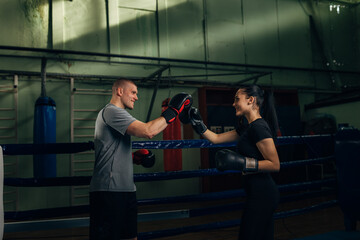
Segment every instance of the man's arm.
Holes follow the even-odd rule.
[[[142,138],[146,138],[150,139],[154,137],[154,136],[158,134],[165,129],[168,125],[164,117],[160,117],[158,118],[153,120],[146,123],[136,120],[129,125],[127,129],[126,133],[130,135]]]
[[[172,123],[181,112],[186,109],[190,108],[192,103],[192,98],[190,94],[184,93],[179,93],[174,96],[170,101],[167,109],[161,113],[161,117],[146,123],[137,120],[130,124],[127,129],[126,133],[133,136],[150,139],[162,131],[166,128],[168,124]]]

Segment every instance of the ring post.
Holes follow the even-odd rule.
[[[4,167],[3,160],[3,153],[1,145],[0,147],[0,239],[3,239],[4,225],[4,216],[3,199],[3,188],[4,176],[4,172],[3,165]]]

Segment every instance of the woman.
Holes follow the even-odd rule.
[[[278,189],[269,172],[277,172],[280,168],[279,158],[275,146],[274,141],[278,127],[273,98],[272,94],[264,91],[257,85],[241,86],[235,96],[233,105],[236,110],[236,117],[247,119],[247,124],[242,124],[235,130],[219,134],[217,134],[206,128],[197,109],[193,108],[188,112],[188,116],[182,115],[179,118],[184,122],[191,122],[194,130],[200,134],[206,139],[215,144],[237,141],[237,153],[227,150],[221,150],[216,154],[215,161],[219,170],[239,170],[243,171],[243,182],[247,197],[240,226],[239,239],[244,240],[263,240],[274,239],[274,229],[273,214],[278,204],[279,198],[279,194]]]

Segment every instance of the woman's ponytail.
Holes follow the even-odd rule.
[[[264,93],[264,99],[262,107],[261,112],[262,117],[266,120],[272,132],[275,139],[277,135],[279,129],[277,116],[275,106],[275,102],[272,90],[265,90]]]
[[[279,127],[278,126],[278,121],[275,106],[273,92],[272,90],[264,90],[260,88],[261,87],[255,84],[251,84],[253,85],[245,85],[240,87],[249,97],[251,96],[256,97],[256,103],[258,106],[260,110],[260,114],[268,124],[272,132],[274,139],[276,138],[278,131]]]

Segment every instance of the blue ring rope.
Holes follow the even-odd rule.
[[[242,197],[246,196],[244,189],[238,189],[236,190],[231,190],[220,192],[202,193],[202,194],[168,197],[159,198],[145,199],[138,200],[138,205],[140,206],[160,204],[179,203],[201,201],[208,201],[228,199],[233,198]],[[5,219],[20,220],[37,217],[37,218],[44,217],[56,217],[69,215],[69,213],[75,214],[79,214],[86,213],[90,210],[88,205],[81,205],[83,206],[69,207],[56,208],[48,209],[41,209],[18,212],[5,212]],[[283,185],[279,185],[279,192],[285,192],[316,189],[321,187],[328,186],[333,186],[336,182],[336,178],[331,178],[329,179],[289,184]],[[314,192],[301,193],[299,194],[286,196],[282,197],[282,201],[288,201],[297,200],[302,197],[305,196],[317,194],[320,191],[312,191]],[[193,210],[193,214],[195,214],[195,211],[206,211],[203,209],[199,209],[197,210]],[[327,191],[321,191],[321,193],[325,193]]]
[[[244,189],[238,189],[236,190],[231,190],[220,192],[203,193],[201,194],[183,196],[169,197],[146,199],[139,200],[139,205],[149,205],[171,203],[187,202],[198,201],[211,200],[226,199],[246,196]],[[327,186],[333,186],[336,182],[336,178],[331,178],[327,179],[307,182],[287,184],[278,186],[280,192],[291,191],[295,191],[311,189]]]
[[[150,239],[162,237],[182,234],[190,232],[196,232],[205,230],[210,229],[215,229],[232,227],[239,226],[240,222],[239,218],[234,220],[225,221],[219,222],[214,222],[205,224],[188,226],[177,228],[147,232],[139,233],[139,239]],[[326,208],[331,207],[337,204],[337,200],[329,200],[331,201],[324,202],[319,204],[304,208],[291,210],[283,212],[278,212],[274,214],[274,219],[284,218],[287,217],[294,216],[317,210]],[[84,222],[84,218],[77,221],[81,221]],[[23,227],[22,222],[18,225]],[[12,231],[17,227],[13,226]],[[56,224],[61,224],[60,222]],[[86,226],[85,224],[81,226]],[[6,232],[6,227],[5,230]]]
[[[203,231],[209,229],[218,229],[223,228],[236,227],[240,225],[240,219],[231,220],[198,225],[186,226],[178,228],[169,229],[156,231],[139,233],[139,240],[151,239],[170,236],[188,233],[193,232],[198,232]],[[287,217],[299,215],[308,212],[322,209],[327,208],[334,206],[338,203],[337,200],[329,200],[331,201],[324,202],[319,204],[304,208],[291,210],[283,212],[279,212],[274,214],[274,219],[284,218]]]
[[[171,149],[194,148],[210,148],[217,147],[215,148],[228,147],[232,147],[236,146],[236,142],[232,142],[219,144],[213,144],[207,140],[203,139],[198,139],[196,140],[175,140],[153,141],[135,141],[131,144],[133,149],[144,149],[142,148],[150,149]],[[324,134],[322,135],[314,135],[292,136],[281,136],[276,139],[276,145],[304,144],[309,142],[316,141],[333,140],[333,134]]]
[[[4,185],[8,186],[27,187],[36,187],[59,186],[71,186],[78,185],[76,186],[86,185],[90,185],[91,176],[77,176],[73,177],[68,177],[46,178],[4,178]],[[241,171],[227,171],[221,172],[214,168],[212,169],[207,169],[184,171],[161,172],[149,173],[144,173],[134,174],[134,182],[141,182],[154,181],[180,179],[199,177],[225,175],[225,174],[236,173],[241,174]],[[296,167],[313,163],[323,163],[328,161],[335,160],[335,156],[329,156],[327,157],[319,158],[286,162],[281,162],[281,168]]]
[[[191,209],[189,211],[189,217],[194,217],[203,216],[211,214],[223,213],[224,212],[229,212],[243,209],[245,202],[238,202],[240,203],[235,203],[223,205],[219,205],[210,207]],[[303,199],[305,199],[311,197],[317,197],[321,196],[322,197],[326,194],[334,194],[336,190],[332,189],[327,189],[329,190],[325,190],[306,192],[281,197],[280,202],[284,202],[297,201]]]
[[[45,154],[69,154],[93,150],[94,148],[94,143],[90,141],[85,143],[55,143],[33,144],[1,144],[4,155],[22,155]],[[236,142],[233,142],[221,144],[213,144],[207,140],[203,139],[199,139],[195,140],[174,140],[152,141],[136,141],[132,142],[132,149],[171,149],[194,148],[211,148],[215,147],[219,148],[236,146]],[[333,135],[329,134],[322,135],[314,135],[292,136],[282,136],[277,138],[276,143],[278,145],[300,144],[309,143],[312,141],[316,141],[333,140]]]
[[[86,143],[65,143],[43,144],[8,144],[2,145],[4,154],[9,155],[47,154],[55,153],[55,154],[83,152],[94,149],[93,142]],[[174,141],[143,141],[133,142],[133,149],[139,149],[143,148],[152,149],[169,149],[192,148],[231,147],[236,146],[235,142],[224,144],[212,144],[206,140],[176,140]],[[219,172],[215,169],[205,169],[205,170],[174,172],[161,173],[139,174],[134,176],[135,181],[148,181],[165,180],[206,176],[226,174],[235,172],[240,173],[236,171]],[[74,179],[81,185],[88,185],[91,177],[64,177],[66,178],[42,179],[5,179],[5,183],[14,184],[25,184],[32,187],[34,183],[37,186],[63,186],[64,181],[66,186],[72,186]],[[149,239],[154,237],[155,235],[168,236],[188,231],[192,232],[210,228],[221,228],[232,224],[239,225],[239,219],[234,221],[222,222],[185,227],[180,229],[169,229],[156,232],[144,233],[139,239]],[[306,141],[325,139],[332,139],[333,135],[315,135],[313,136],[301,136],[279,137],[276,142],[277,145],[297,144],[309,143]],[[323,158],[302,160],[282,163],[282,168],[304,165],[311,163],[325,162],[335,158],[331,156]],[[193,212],[193,215],[200,214],[204,211],[208,212],[210,210],[198,209],[197,213]],[[297,214],[296,210],[292,210],[290,213],[292,216]],[[335,204],[334,201],[323,205],[330,205]],[[287,189],[283,186],[280,186],[279,189]],[[62,185],[58,185],[58,181],[62,181]],[[292,188],[300,187],[300,183],[298,186],[292,186]],[[301,186],[310,186],[306,183]],[[144,204],[150,202],[145,200]],[[312,208],[313,211],[317,206]],[[244,194],[240,192],[240,195]]]

